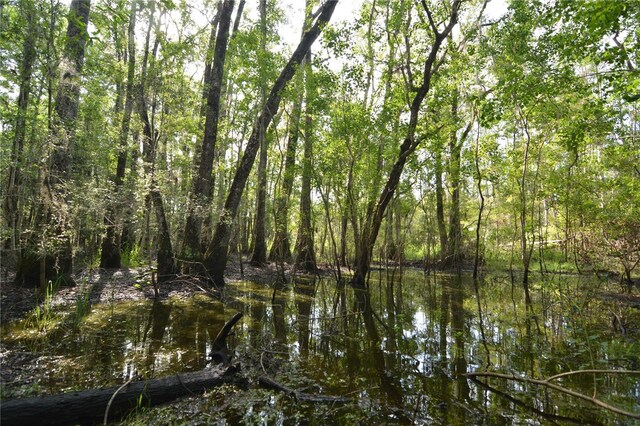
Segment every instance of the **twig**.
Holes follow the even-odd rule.
[[[555,375],[547,378],[546,381],[551,381],[563,377],[571,375],[582,374],[621,374],[636,375],[640,375],[640,371],[632,370],[605,370],[592,369],[588,370],[579,370],[566,372]]]
[[[117,394],[128,385],[130,384],[134,377],[133,373],[130,378],[121,386],[114,392],[109,401],[105,410],[104,418],[102,423],[106,426],[107,425],[108,415],[111,406]]]
[[[533,384],[541,385],[586,401],[612,412],[628,417],[636,419],[640,419],[640,413],[631,413],[608,404],[600,400],[552,383],[549,380],[563,375],[552,376],[551,378],[542,380],[506,374],[490,372],[474,372],[463,374],[466,376],[471,378],[484,377],[493,377]],[[578,374],[581,372],[586,372],[590,370],[582,370],[580,371],[574,371],[567,374]],[[640,374],[640,371],[633,371],[633,374]],[[617,372],[620,370],[613,370],[613,372]],[[597,370],[591,370],[592,372]]]
[[[345,403],[350,401],[350,398],[342,396],[327,396],[303,393],[279,383],[267,376],[260,376],[258,379],[258,383],[264,387],[281,391],[291,396],[300,401],[320,403]]]

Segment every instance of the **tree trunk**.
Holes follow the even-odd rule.
[[[212,194],[213,183],[213,163],[216,146],[220,113],[220,102],[224,70],[232,11],[234,4],[234,0],[225,0],[221,10],[210,81],[207,102],[205,126],[198,171],[192,182],[187,218],[184,235],[184,244],[182,252],[183,257],[190,260],[199,260],[201,256],[201,230],[203,221],[208,212]]]
[[[285,162],[282,182],[279,195],[276,200],[275,213],[275,234],[273,243],[270,254],[270,260],[291,262],[291,249],[288,228],[290,198],[293,186],[295,174],[295,159],[300,131],[300,122],[304,88],[303,89],[304,78],[304,74],[300,72],[296,74],[295,84],[296,84],[297,95],[294,101],[289,123]]]
[[[407,129],[407,134],[401,146],[397,160],[394,164],[374,210],[367,215],[360,239],[357,243],[360,247],[357,256],[354,275],[352,279],[352,285],[359,287],[364,287],[367,275],[369,271],[373,249],[377,238],[387,205],[393,197],[400,180],[405,163],[418,146],[421,140],[420,138],[416,139],[415,135],[420,108],[424,99],[429,91],[439,48],[449,34],[456,23],[461,0],[455,0],[452,5],[450,19],[442,32],[438,31],[436,25],[431,21],[435,37],[428,56],[425,62],[422,83],[412,101],[410,111],[410,117]],[[423,3],[428,15],[432,15],[426,7],[426,3]]]
[[[133,382],[125,386],[66,393],[52,396],[15,399],[3,401],[1,408],[2,424],[11,425],[58,425],[102,423],[107,408],[108,406],[108,419],[114,420],[125,416],[130,412],[139,408],[149,407],[171,401],[177,398],[203,392],[211,388],[232,382],[238,367],[233,366],[219,371],[205,370],[175,375],[164,378]]]
[[[457,90],[454,90],[451,108],[451,117],[453,126],[449,138],[449,153],[450,153],[448,170],[451,188],[451,200],[449,216],[449,228],[447,258],[447,265],[458,266],[461,259],[461,255],[460,251],[461,241],[460,206],[460,174],[461,152],[461,143],[458,141],[457,134],[459,118],[458,109],[458,100],[459,94]]]
[[[436,219],[438,230],[440,246],[440,264],[445,262],[448,249],[448,239],[444,215],[444,191],[442,177],[442,148],[437,146],[435,154],[435,175],[436,197]]]
[[[21,220],[20,209],[20,191],[22,183],[21,172],[26,131],[26,121],[30,95],[33,66],[37,55],[36,48],[36,28],[37,22],[33,0],[26,0],[20,3],[20,8],[26,21],[20,71],[20,85],[18,99],[10,166],[6,192],[3,206],[4,210],[4,216],[7,227],[10,231],[10,235],[5,243],[5,264],[13,263],[19,257],[17,251],[20,246],[20,224]]]
[[[482,182],[483,178],[480,167],[479,158],[479,149],[480,127],[478,124],[475,148],[475,164],[477,179],[477,188],[480,199],[480,205],[478,211],[478,215],[476,223],[476,238],[474,262],[473,279],[476,280],[479,275],[481,240],[481,228],[483,211],[485,206],[485,199],[482,190]]]
[[[142,66],[141,79],[138,90],[138,110],[143,127],[143,153],[145,168],[145,173],[150,177],[150,188],[148,196],[155,211],[158,233],[159,244],[157,258],[158,283],[172,279],[177,271],[175,263],[169,229],[162,198],[155,173],[156,154],[158,137],[149,117],[145,92],[146,88],[146,75],[151,28],[154,26],[153,11],[152,7],[150,20],[145,43],[145,52]],[[153,53],[154,57],[158,46],[158,40],[156,40]]]
[[[101,259],[100,268],[121,268],[121,248],[117,224],[120,218],[120,204],[121,192],[124,181],[128,146],[128,138],[134,99],[135,57],[136,53],[135,44],[135,29],[137,0],[133,0],[131,4],[128,32],[127,60],[127,77],[124,112],[121,126],[116,175],[114,181],[114,188],[113,199],[105,216],[106,233],[102,243]]]
[[[49,280],[72,284],[73,254],[69,233],[71,228],[70,223],[71,218],[67,217],[67,190],[65,186],[71,176],[72,153],[76,119],[78,112],[80,92],[80,77],[84,61],[85,47],[88,36],[87,30],[91,0],[71,0],[65,43],[59,69],[61,75],[55,105],[55,116],[52,126],[53,151],[51,155],[51,165],[42,189],[43,207],[38,219],[39,227],[42,231],[42,241],[32,241],[25,256],[21,258],[16,277],[17,282],[30,285],[39,281],[43,288]]]
[[[346,253],[347,243],[348,219],[347,215],[343,213],[341,220],[340,241],[339,264],[340,267],[347,267]]]
[[[288,228],[290,196],[293,188],[295,169],[295,158],[300,131],[299,127],[300,123],[302,97],[301,82],[302,73],[299,73],[296,84],[298,87],[298,95],[294,102],[293,108],[289,124],[289,132],[286,149],[286,155],[282,182],[279,194],[275,203],[275,234],[269,257],[273,261],[280,261],[291,262],[291,248]]]
[[[449,166],[449,172],[451,184],[451,200],[449,222],[449,230],[447,259],[446,264],[460,269],[463,256],[462,251],[462,231],[460,215],[461,175],[461,155],[462,147],[471,129],[475,116],[470,121],[458,139],[457,132],[460,119],[458,111],[459,103],[459,93],[456,89],[453,94],[451,109],[451,114],[453,122],[453,127],[451,131],[449,142],[450,159]]]
[[[302,180],[300,204],[300,224],[296,244],[296,250],[295,268],[308,272],[312,272],[317,269],[315,256],[312,220],[311,188],[312,168],[313,147],[312,136],[313,131],[311,114],[309,110],[309,102],[312,96],[310,83],[312,70],[311,67],[311,55],[309,52],[305,62],[305,68],[307,84],[306,94],[307,98],[307,109],[305,119],[304,144],[304,150],[302,170]]]
[[[310,30],[306,32],[301,41],[277,79],[272,88],[263,109],[257,119],[240,164],[235,175],[222,213],[215,230],[213,238],[208,248],[205,258],[205,265],[214,285],[224,286],[224,276],[228,255],[228,245],[231,233],[231,223],[236,214],[245,186],[253,165],[259,145],[261,130],[267,128],[279,108],[281,93],[287,83],[293,76],[306,54],[324,26],[330,19],[337,4],[337,0],[329,0],[321,7],[321,12]]]
[[[254,266],[262,266],[266,263],[267,253],[265,230],[266,224],[266,206],[267,184],[267,144],[266,129],[262,128],[260,132],[260,151],[258,167],[258,181],[256,199],[256,215],[254,229],[253,249],[252,253],[251,262]],[[260,0],[259,4],[261,33],[260,44],[260,53],[264,55],[266,51],[267,26],[266,23],[266,0]],[[260,77],[261,105],[264,105],[266,98],[266,83],[264,75],[266,71],[265,67],[261,67],[260,72]]]

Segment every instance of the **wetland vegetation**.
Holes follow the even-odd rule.
[[[640,5],[639,1],[547,0],[304,0],[0,0],[0,119],[1,277],[0,404],[5,423],[15,411],[30,411],[42,424],[117,421],[133,424],[627,424],[640,423],[640,151],[638,105],[640,98]],[[59,397],[75,408],[100,387],[102,399],[72,419],[70,412],[39,416]]]

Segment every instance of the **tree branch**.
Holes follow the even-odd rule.
[[[426,13],[431,27],[434,32],[434,33],[437,38],[440,34],[435,23],[431,12],[425,0],[421,0],[422,5]]]
[[[535,379],[513,375],[490,372],[476,372],[463,374],[467,377],[474,379],[481,377],[494,377],[526,383],[530,383],[547,387],[583,400],[591,403],[612,412],[628,417],[636,419],[640,419],[640,413],[634,413],[623,410],[608,404],[600,400],[552,383],[550,381],[561,377],[575,374],[588,373],[604,373],[640,375],[640,371],[626,370],[578,370],[559,374],[546,379]]]

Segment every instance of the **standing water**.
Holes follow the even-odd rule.
[[[620,288],[582,277],[548,276],[532,283],[528,303],[521,286],[506,277],[490,276],[476,283],[469,276],[427,275],[411,270],[387,276],[387,272],[373,272],[368,291],[337,285],[331,279],[303,280],[279,289],[249,282],[231,283],[224,291],[224,303],[201,295],[185,300],[117,302],[96,305],[81,314],[63,308],[2,326],[3,349],[33,357],[31,369],[2,386],[2,398],[41,395],[121,384],[130,377],[158,377],[210,367],[211,345],[222,325],[238,310],[246,314],[227,343],[251,383],[264,376],[306,394],[349,397],[349,403],[306,402],[283,393],[251,386],[248,390],[229,386],[213,389],[209,393],[159,409],[141,409],[127,421],[147,423],[297,424],[637,424],[640,411],[640,309],[621,296]]]

